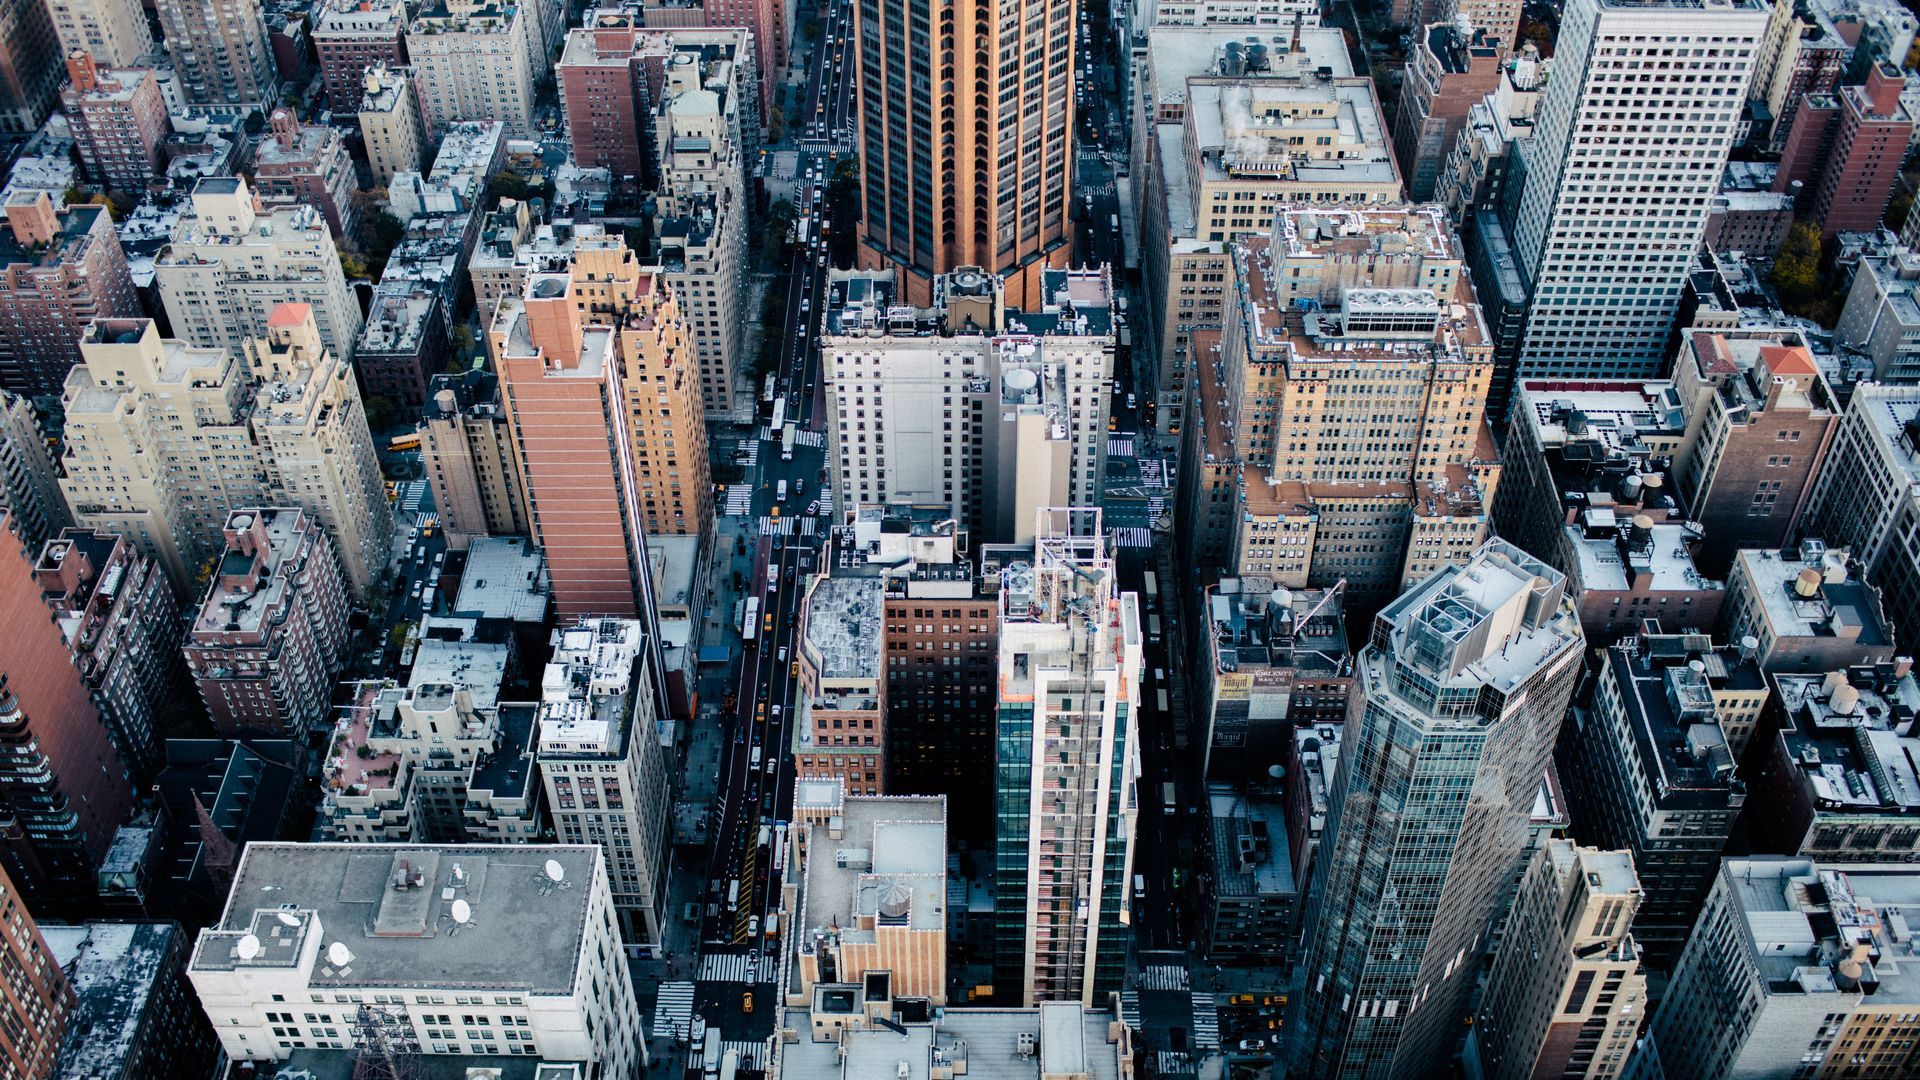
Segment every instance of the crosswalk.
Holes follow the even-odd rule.
[[[741,463],[750,470],[758,461],[759,439],[739,439],[736,444],[737,450],[744,459]]]
[[[720,1051],[723,1056],[730,1049],[738,1054],[738,1067],[740,1071],[766,1071],[768,1045],[763,1041],[725,1040],[720,1043]],[[697,1043],[688,1050],[687,1066],[690,1071],[701,1071],[704,1066],[704,1047]]]
[[[1214,997],[1211,993],[1193,992],[1192,997],[1192,1036],[1194,1045],[1200,1049],[1219,1050],[1220,1040],[1218,1014]]]
[[[801,446],[816,448],[823,448],[825,444],[825,436],[823,432],[808,429],[804,429],[796,433],[796,443]]]
[[[1151,530],[1145,527],[1133,526],[1120,526],[1112,530],[1114,546],[1121,548],[1152,548]]]
[[[661,984],[658,993],[653,1029],[656,1034],[665,1034],[670,1037],[684,1041],[690,1040],[695,998],[695,983],[682,981]]]
[[[1166,486],[1163,459],[1156,457],[1147,457],[1139,461],[1143,486],[1165,488]]]
[[[745,516],[751,513],[752,505],[753,488],[751,484],[740,483],[727,486],[723,513],[732,516]]]
[[[821,520],[816,514],[778,517],[762,516],[760,520],[760,534],[767,535],[813,537],[821,534]]]
[[[1147,965],[1141,971],[1137,979],[1137,987],[1142,990],[1183,991],[1190,989],[1189,973],[1184,965]]]
[[[424,480],[402,482],[398,488],[398,510],[408,514],[419,513],[424,507],[428,492],[428,485]]]
[[[1164,1050],[1156,1051],[1156,1074],[1160,1076],[1182,1076],[1193,1075],[1194,1070],[1191,1056],[1184,1052]]]
[[[757,967],[752,975],[749,971],[749,957],[745,954],[708,952],[702,958],[699,980],[705,982],[726,982],[747,983],[759,981]]]
[[[1109,436],[1107,442],[1107,457],[1135,457],[1135,439],[1131,436]]]
[[[1123,990],[1119,996],[1119,1010],[1122,1021],[1126,1026],[1138,1029],[1141,1025],[1141,1018],[1139,994],[1136,990]]]

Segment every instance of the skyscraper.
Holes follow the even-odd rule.
[[[1509,229],[1530,300],[1518,359],[1521,375],[1611,375],[1636,377],[1656,374],[1667,358],[1670,328],[1746,104],[1747,88],[1770,9],[1759,0],[1569,0],[1556,43],[1553,74],[1541,100],[1537,130],[1519,165],[1524,175]]]
[[[928,305],[935,277],[967,264],[1006,277],[1008,304],[1033,310],[1040,303],[1041,269],[1068,265],[1073,227],[1069,218],[1072,172],[1074,0],[1024,0],[1010,3],[859,0],[854,6],[860,157],[863,163],[861,268],[900,267],[905,303]]]
[[[1085,1005],[1120,988],[1128,946],[1127,917],[1135,837],[1138,711],[1143,642],[1138,594],[1119,592],[1099,510],[1050,508],[1038,511],[1032,562],[1010,562],[1002,574],[996,788],[996,918],[994,981],[997,999],[1029,1006],[1041,1001],[1078,1001]]]
[[[176,69],[182,93],[190,103],[214,105],[262,105],[276,98],[277,84],[266,25],[256,0],[235,0],[219,3],[202,3],[191,0],[157,0],[158,16],[164,32],[164,43]]]
[[[1306,947],[1294,994],[1290,1077],[1423,1077],[1450,1053],[1476,976],[1483,936],[1527,846],[1528,818],[1580,667],[1583,638],[1562,574],[1502,540],[1490,540],[1463,566],[1446,566],[1380,612],[1357,668],[1356,699],[1342,744],[1325,841],[1314,870]]]

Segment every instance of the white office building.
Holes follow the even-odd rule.
[[[436,846],[255,842],[245,846],[221,920],[200,934],[188,963],[188,976],[229,1060],[280,1063],[302,1051],[384,1046],[402,1054],[511,1056],[578,1064],[587,1077],[632,1077],[645,1071],[647,1052],[600,847],[588,845],[482,845]]]
[[[1555,51],[1552,76],[1541,98],[1536,133],[1519,162],[1521,193],[1510,232],[1531,299],[1518,359],[1521,376],[1655,376],[1668,358],[1669,332],[1746,106],[1746,90],[1770,15],[1763,0],[1567,0]]]

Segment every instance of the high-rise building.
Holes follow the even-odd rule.
[[[1870,231],[1880,227],[1885,210],[1899,184],[1898,175],[1916,129],[1916,116],[1902,101],[1905,77],[1896,65],[1883,63],[1868,68],[1864,86],[1850,85],[1837,88],[1833,93],[1807,96],[1796,117],[1776,176],[1775,191],[1790,191],[1795,184],[1805,184],[1811,195],[1804,203],[1808,214],[1829,238],[1842,231]]]
[[[1560,573],[1502,540],[1489,540],[1463,565],[1446,566],[1381,610],[1357,667],[1356,700],[1341,746],[1327,835],[1316,858],[1290,1028],[1290,1077],[1421,1077],[1451,1053],[1479,968],[1476,958],[1526,847],[1528,820],[1580,668],[1584,642]]]
[[[393,532],[393,511],[385,496],[383,478],[357,388],[344,358],[325,349],[309,306],[290,302],[274,309],[263,337],[248,341],[244,349],[251,378],[258,382],[250,422],[268,497],[283,505],[297,505],[305,508],[331,538],[353,593],[362,595],[384,575]]]
[[[157,0],[158,17],[183,96],[192,104],[270,106],[278,97],[277,80],[267,27],[256,0],[234,0],[216,5],[187,0]]]
[[[427,142],[419,100],[410,68],[373,65],[364,72],[361,96],[357,99],[358,117],[373,182],[377,185],[388,185],[399,172],[419,172],[425,165]]]
[[[455,550],[465,550],[473,538],[488,536],[524,536],[530,533],[528,513],[521,487],[520,465],[501,400],[497,376],[483,370],[434,376],[419,430],[422,438],[422,464],[448,545]]]
[[[14,533],[30,546],[41,544],[72,523],[72,515],[59,483],[60,476],[43,435],[34,406],[27,399],[0,389],[0,509],[7,510]]]
[[[41,548],[33,568],[45,602],[60,627],[116,749],[129,772],[144,781],[160,767],[167,724],[165,715],[173,694],[182,687],[180,607],[162,570],[124,538],[110,533],[68,527]]]
[[[1510,42],[1498,40],[1489,30],[1476,26],[1469,31],[1457,24],[1444,22],[1431,24],[1417,34],[1418,41],[1406,67],[1394,126],[1394,148],[1410,199],[1420,203],[1434,198],[1436,181],[1473,107],[1498,88],[1503,76],[1503,64]]]
[[[1120,592],[1098,509],[1045,508],[1036,513],[1032,561],[1009,563],[1002,572],[996,791],[994,983],[997,999],[1031,1006],[1039,1002],[1091,1002],[1119,989],[1125,972],[1136,823],[1143,623],[1137,594]]]
[[[746,42],[703,43],[708,34],[674,34],[675,50],[667,59],[654,120],[654,144],[658,154],[658,215],[655,229],[661,270],[680,302],[690,338],[696,348],[704,406],[710,415],[734,416],[735,380],[743,359],[744,340],[741,286],[748,264],[746,171],[751,131],[742,126],[742,98]]]
[[[406,52],[413,69],[429,139],[438,139],[454,121],[500,121],[515,138],[534,136],[535,73],[547,67],[540,48],[538,17],[533,8],[501,3],[497,0],[433,0],[416,11],[405,36]]]
[[[352,113],[362,98],[365,75],[370,69],[396,67],[407,62],[403,40],[407,24],[407,4],[402,0],[330,0],[313,6],[310,37],[319,59],[327,106],[336,114]]]
[[[172,130],[160,84],[150,68],[98,68],[89,54],[79,53],[68,57],[69,86],[62,91],[62,105],[88,176],[112,190],[140,194],[163,166],[162,144]]]
[[[75,999],[60,966],[26,908],[25,899],[4,868],[0,866],[0,910],[8,931],[0,936],[0,1073],[22,1080],[54,1075],[55,1062]]]
[[[247,341],[264,335],[271,312],[284,303],[308,304],[327,350],[342,361],[351,357],[364,320],[358,303],[346,281],[328,222],[317,208],[306,205],[263,211],[244,178],[208,176],[194,185],[191,214],[184,216],[170,244],[154,261],[155,282],[175,335],[195,345],[220,347],[238,353]]]
[[[628,945],[660,948],[668,918],[671,817],[670,735],[658,723],[667,705],[660,695],[659,647],[655,631],[632,619],[588,618],[555,630],[553,655],[545,670],[537,726],[537,761],[556,836],[565,843],[599,843],[606,851],[608,876],[622,938]]]
[[[886,642],[882,632],[886,586],[878,576],[810,577],[802,608],[798,648],[799,676],[794,705],[794,772],[800,778],[834,777],[842,780],[848,795],[886,795],[887,764]]]
[[[822,351],[826,394],[832,417],[828,448],[836,513],[875,502],[943,505],[988,542],[1028,542],[1037,509],[1069,501],[1096,502],[1104,467],[1115,337],[1111,283],[1105,270],[1048,271],[1044,276],[1045,304],[1023,311],[1012,308],[999,280],[973,267],[938,278],[932,307],[907,308],[894,271],[831,273]]]
[[[1517,893],[1469,1039],[1469,1056],[1478,1059],[1485,1080],[1529,1080],[1538,1076],[1599,1080],[1620,1075],[1648,1009],[1646,975],[1630,928],[1642,893],[1630,852],[1599,850],[1554,837],[1535,852]]]
[[[1764,689],[1757,666],[1732,650],[1707,647],[1704,635],[1663,635],[1650,630],[1607,650],[1591,700],[1574,705],[1562,730],[1560,758],[1574,836],[1587,844],[1631,851],[1644,893],[1633,926],[1652,963],[1670,966],[1694,920],[1738,814],[1747,801],[1746,783],[1734,775],[1735,746],[1720,718],[1719,699],[1724,691],[1748,694]]]
[[[939,796],[841,796],[831,817],[800,816],[812,801],[796,793],[796,842],[790,845],[784,880],[796,885],[784,915],[791,928],[784,936],[793,951],[796,992],[811,997],[815,987],[864,982],[884,971],[894,994],[925,999],[939,1007],[948,1001],[947,952],[949,937],[946,800]],[[800,778],[795,784],[826,788],[833,780]]]
[[[131,783],[58,623],[47,612],[33,569],[35,556],[12,531],[8,515],[0,512],[0,624],[9,628],[0,638],[0,808],[0,868],[24,897],[35,899],[94,896],[96,870],[133,806]]]
[[[1907,245],[1920,239],[1910,234],[1897,248],[1863,251],[1834,334],[1836,345],[1863,355],[1872,362],[1871,378],[1879,383],[1912,384],[1920,381],[1920,305],[1915,302],[1916,290],[1920,290],[1920,253]]]
[[[59,394],[72,367],[82,360],[81,340],[91,319],[134,316],[141,310],[128,265],[106,206],[78,205],[58,211],[44,192],[16,192],[5,205],[8,230],[0,235],[0,388],[25,397],[51,398]]]
[[[344,665],[348,643],[348,594],[330,541],[311,515],[296,507],[234,509],[225,522],[225,547],[188,630],[184,651],[189,669],[216,728],[224,737],[257,736],[299,738],[313,725],[328,720],[334,678]]]
[[[1692,520],[1703,525],[1703,539],[1694,556],[1700,572],[1714,579],[1725,579],[1737,547],[1779,548],[1795,534],[1841,416],[1840,407],[1798,330],[1704,331],[1685,332],[1672,376],[1686,425],[1672,471]]]
[[[1286,829],[1286,806],[1277,788],[1215,783],[1207,785],[1207,814],[1210,828],[1211,872],[1210,905],[1206,913],[1205,954],[1214,964],[1253,964],[1286,972],[1296,959],[1300,891]]]
[[[978,267],[1005,280],[1008,304],[1034,310],[1045,300],[1042,271],[1067,267],[1072,249],[1075,0],[1032,0],[1012,9],[976,0],[952,7],[916,0],[904,4],[854,4],[854,79],[863,175],[859,264],[864,269],[897,268],[900,297],[922,307],[932,301],[935,279],[963,267]],[[955,49],[935,45],[962,37],[979,45]]]
[[[187,974],[229,1060],[282,1063],[299,1048],[365,1048],[364,1062],[385,1055],[485,1055],[583,1063],[582,1075],[632,1077],[646,1073],[647,1051],[609,883],[609,860],[599,846],[563,844],[423,846],[253,842],[244,848],[225,909],[193,946]]]
[[[265,207],[310,205],[321,211],[337,238],[354,234],[358,216],[355,198],[359,182],[342,134],[332,125],[304,125],[292,110],[278,107],[269,117],[269,136],[256,146],[253,176],[254,190]]]
[[[104,68],[136,67],[154,48],[154,42],[141,0],[48,0],[47,7],[64,56],[70,57],[77,51],[87,53],[94,63]]]
[[[1787,1073],[1806,1075],[1909,1076],[1917,1064],[1912,1019],[1920,994],[1904,928],[1920,916],[1920,876],[1907,867],[1862,867],[1822,864],[1811,859],[1757,856],[1724,860],[1652,1022],[1652,1033],[1668,1075],[1711,1080],[1758,1080]]]
[[[1053,1002],[1026,1007],[928,1009],[924,1000],[895,997],[883,973],[872,978],[816,987],[809,1008],[788,1008],[780,1023],[801,1034],[797,1042],[784,1045],[777,1080],[837,1080],[878,1070],[899,1080],[935,1080],[950,1066],[973,1080],[1017,1080],[1035,1072],[1051,1080],[1117,1080],[1136,1074],[1136,1048],[1131,1029],[1111,1012],[1094,1011],[1076,1002]],[[1005,1053],[986,1047],[1006,1047]]]
[[[1541,98],[1538,128],[1524,155],[1524,175],[1509,229],[1530,300],[1519,356],[1521,375],[1655,376],[1667,359],[1672,322],[1746,105],[1747,87],[1770,12],[1761,0],[1731,0],[1704,6],[1685,0],[1569,0],[1556,43],[1552,76]],[[1665,79],[1642,80],[1645,64],[1669,63]],[[1672,114],[1665,130],[1637,118],[1660,113]]]
[[[45,3],[38,0],[8,0],[0,5],[0,132],[25,136],[36,131],[57,105],[62,71],[62,47]]]
[[[1282,208],[1268,236],[1246,238],[1231,246],[1232,296],[1225,334],[1194,331],[1197,369],[1177,516],[1191,562],[1271,579],[1281,587],[1330,587],[1344,579],[1350,599],[1382,600],[1449,562],[1463,561],[1489,533],[1489,512],[1501,470],[1482,408],[1492,369],[1491,352],[1454,235],[1438,207],[1397,205],[1370,209]]]
[[[1830,545],[1847,547],[1864,571],[1865,580],[1882,591],[1889,609],[1896,612],[1920,611],[1920,423],[1920,387],[1864,384],[1853,393],[1811,497],[1806,517],[1806,535],[1824,538]],[[1920,642],[1920,619],[1895,620],[1902,647],[1911,653]]]

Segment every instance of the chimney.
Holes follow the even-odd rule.
[[[579,314],[572,295],[570,277],[563,272],[534,275],[529,281],[524,301],[524,309],[531,341],[535,348],[544,353],[549,365],[571,369],[579,363],[583,337]]]
[[[269,122],[274,138],[284,150],[292,150],[298,139],[301,126],[297,117],[287,108],[274,109]]]
[[[6,216],[16,241],[23,247],[33,248],[51,244],[59,231],[59,219],[47,192],[21,192],[14,195],[6,204]]]
[[[43,593],[72,597],[78,588],[93,576],[93,569],[86,553],[75,546],[70,540],[58,539],[46,542],[35,568],[35,578]]]
[[[1899,112],[1900,97],[1905,85],[1904,78],[1898,69],[1883,61],[1874,65],[1868,70],[1864,93],[1871,103],[1873,116],[1882,118],[1895,116]]]
[[[88,93],[94,91],[99,86],[96,66],[90,54],[83,50],[75,50],[68,54],[66,62],[69,78],[76,93]]]

